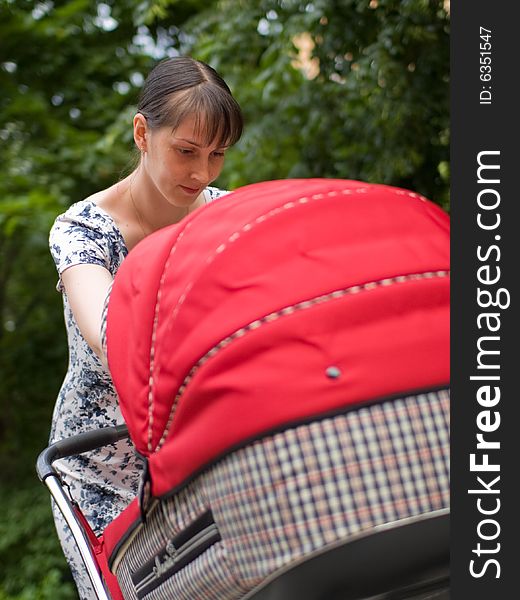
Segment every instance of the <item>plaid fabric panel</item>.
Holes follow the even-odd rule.
[[[240,597],[281,567],[323,547],[383,524],[449,507],[449,392],[441,391],[384,402],[293,428],[262,439],[226,457],[173,497],[164,501],[151,517],[123,559],[118,573],[126,599],[137,597],[127,592],[129,574],[154,555],[147,537],[159,530],[170,537],[187,526],[199,515],[211,508],[222,540],[146,598],[192,598],[224,600]],[[160,528],[153,522],[160,520],[164,523]]]
[[[204,477],[210,503],[235,572],[251,588],[268,575],[286,564],[331,543],[379,525],[449,507],[449,397],[446,391],[377,404],[279,433],[241,450],[225,460]]]

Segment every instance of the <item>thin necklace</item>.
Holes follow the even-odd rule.
[[[144,237],[148,236],[143,225],[143,221],[140,213],[136,205],[132,192],[132,182],[130,182],[129,189],[131,201],[138,220],[141,229]]]
[[[143,220],[139,210],[138,209],[133,196],[132,189],[132,182],[130,182],[129,189],[130,196],[132,204],[140,226],[141,230],[143,234],[143,237],[147,237],[148,234],[147,234],[143,224]],[[190,207],[186,207],[186,211],[184,215],[183,214],[183,218],[188,215],[190,211]]]

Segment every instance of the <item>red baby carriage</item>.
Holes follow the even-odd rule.
[[[124,426],[86,434],[52,445],[39,457],[38,472],[70,520],[100,598],[222,600],[447,598],[449,586],[449,218],[440,209],[417,194],[395,188],[352,181],[311,179],[268,182],[245,187],[144,240],[125,260],[115,280],[107,316],[108,359],[128,431],[145,464],[140,496],[96,540],[63,492],[51,460],[112,442],[128,432]]]

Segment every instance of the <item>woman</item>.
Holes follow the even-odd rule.
[[[114,277],[121,263],[132,248],[147,235],[165,226],[177,223],[192,211],[227,192],[208,186],[220,175],[226,150],[239,140],[243,124],[240,109],[223,79],[208,65],[186,56],[164,60],[153,69],[144,83],[133,124],[134,140],[141,156],[137,167],[126,179],[75,204],[57,219],[50,233],[50,248],[59,273],[58,290],[62,292],[69,349],[69,365],[53,414],[51,442],[88,430],[121,423],[122,419],[101,344],[102,313]],[[72,459],[58,461],[55,465],[96,533],[100,533],[134,498],[137,490],[139,471],[130,442],[124,440],[113,446]],[[94,596],[73,539],[58,510],[54,508],[55,521],[61,542],[82,599]]]

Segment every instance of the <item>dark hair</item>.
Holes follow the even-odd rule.
[[[137,110],[145,117],[149,126],[153,129],[167,126],[175,130],[187,116],[195,116],[195,128],[208,145],[217,139],[219,146],[235,144],[241,136],[243,127],[243,119],[240,107],[234,98],[228,86],[218,73],[209,65],[189,57],[174,57],[162,61],[153,68],[145,81],[139,98]]]

